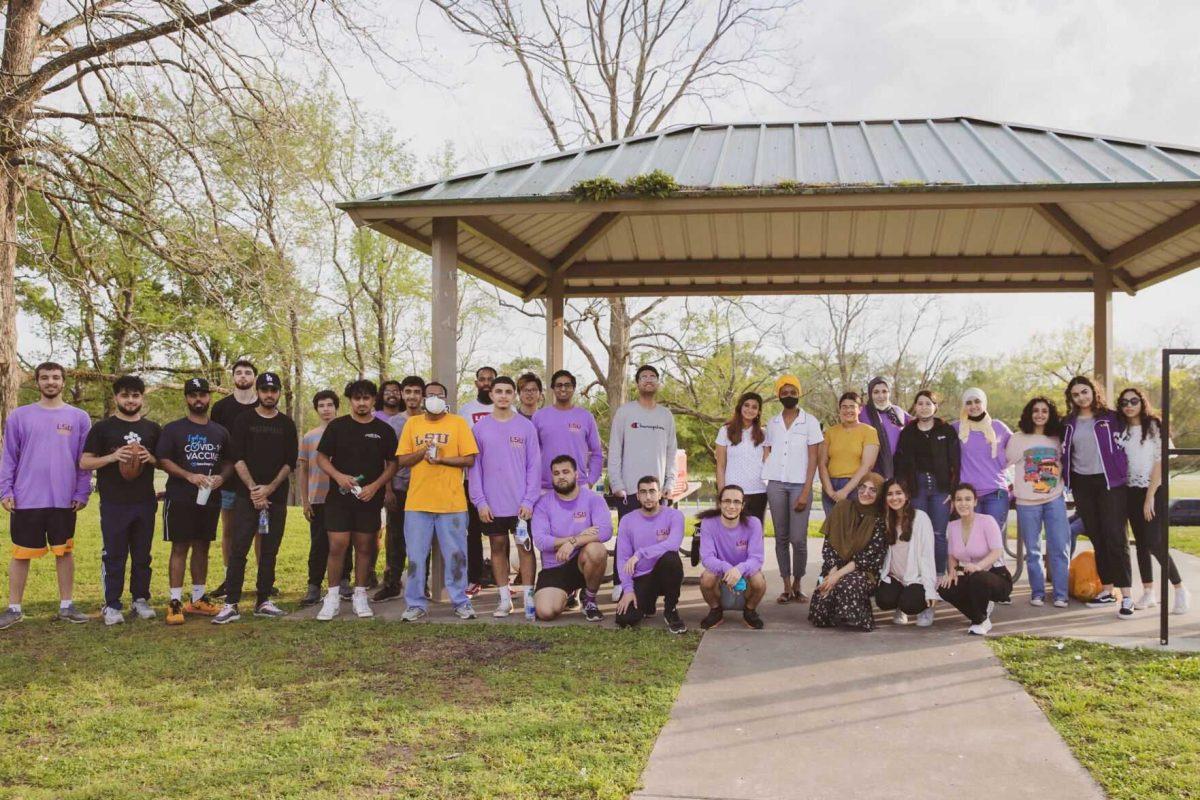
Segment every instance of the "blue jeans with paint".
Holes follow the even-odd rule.
[[[993,517],[996,521],[1003,537],[1007,537],[1007,521],[1009,510],[1009,493],[1002,489],[978,496],[975,509],[976,513],[983,513]]]
[[[404,532],[408,561],[404,593],[407,607],[427,609],[428,602],[424,595],[426,562],[435,536],[444,562],[445,583],[452,603],[456,609],[468,603],[466,553],[468,516],[466,511],[449,513],[437,513],[418,511],[406,511],[404,517]]]
[[[1061,495],[1043,504],[1033,505],[1018,504],[1016,508],[1018,530],[1025,548],[1025,557],[1032,597],[1044,598],[1046,590],[1042,559],[1041,532],[1045,530],[1046,547],[1054,591],[1054,599],[1066,600],[1068,593],[1069,552],[1071,544],[1071,532],[1063,496]]]
[[[827,518],[836,504],[832,497],[823,491],[822,494],[822,504]],[[848,484],[851,479],[847,477],[831,477],[830,481],[835,491],[840,490]]]
[[[950,506],[947,502],[949,494],[938,489],[935,477],[931,473],[923,472],[916,475],[915,495],[912,499],[913,506],[925,512],[930,519],[934,533],[934,550],[937,575],[944,575],[948,565],[948,547],[946,534],[950,513]]]

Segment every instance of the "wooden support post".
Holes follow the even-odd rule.
[[[556,371],[564,368],[564,281],[560,274],[551,277],[548,283],[546,298],[546,355],[544,380],[549,384],[551,376]]]
[[[1113,282],[1111,273],[1107,267],[1098,267],[1095,271],[1095,278],[1093,286],[1093,312],[1094,378],[1098,386],[1102,386],[1108,401],[1113,403],[1113,383],[1114,377],[1112,373],[1110,350],[1112,344],[1113,326],[1112,298]]]
[[[456,218],[435,218],[433,222],[431,292],[432,341],[431,346],[431,374],[434,380],[443,384],[447,390],[447,399],[454,411],[457,397],[457,376],[458,256],[457,251],[458,223]],[[430,579],[433,599],[437,601],[445,600],[444,560],[435,542],[432,550],[431,573]]]

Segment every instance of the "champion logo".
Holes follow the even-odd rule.
[[[660,425],[648,424],[640,424],[636,421],[631,423],[630,427],[633,429],[639,429],[654,430],[665,431],[665,427]]]

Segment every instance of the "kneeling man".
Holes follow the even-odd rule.
[[[553,620],[565,610],[569,593],[583,589],[583,613],[588,621],[599,621],[604,618],[597,605],[596,595],[607,566],[607,552],[604,543],[612,537],[611,513],[601,495],[577,485],[577,464],[572,456],[560,455],[551,460],[551,478],[553,491],[542,496],[535,505],[532,522],[533,542],[542,555],[542,570],[537,577],[534,601],[537,620]]]
[[[701,580],[701,593],[710,610],[700,624],[705,631],[723,623],[722,584],[731,591],[744,590],[745,606],[742,619],[749,628],[761,630],[764,625],[756,610],[766,590],[766,581],[761,572],[764,549],[762,524],[756,517],[746,514],[744,491],[733,484],[724,486],[718,497],[718,509],[700,512],[701,560],[704,570]]]
[[[622,595],[617,605],[617,625],[621,628],[636,626],[644,617],[653,616],[658,597],[663,597],[665,623],[672,634],[686,633],[686,627],[678,615],[677,606],[683,579],[683,566],[678,552],[683,539],[684,519],[680,510],[661,505],[662,494],[659,479],[654,476],[644,476],[637,483],[638,510],[621,518],[618,528],[616,560]]]

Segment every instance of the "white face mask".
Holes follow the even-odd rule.
[[[444,398],[437,396],[430,396],[425,399],[425,407],[427,412],[434,415],[438,415],[444,413],[447,409],[447,404]]]

